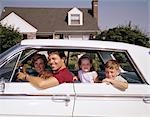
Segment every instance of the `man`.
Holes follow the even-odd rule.
[[[65,56],[64,52],[55,50],[50,50],[52,51],[48,51],[48,63],[51,67],[52,69],[52,73],[53,75],[46,79],[40,78],[42,77],[37,77],[29,75],[30,74],[22,73],[23,72],[18,73],[18,79],[25,80],[29,81],[32,85],[38,88],[44,89],[47,88],[51,87],[56,86],[63,83],[72,83],[73,81],[73,76],[71,72],[66,68],[65,61]]]

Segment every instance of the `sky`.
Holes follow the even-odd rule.
[[[128,24],[131,20],[132,25],[137,26],[138,26],[140,30],[149,35],[150,35],[150,0],[99,0],[99,5],[98,3],[99,9],[99,19],[98,24],[100,29],[103,30],[111,28],[122,25],[128,25]],[[10,7],[44,7],[49,8],[47,7],[54,8],[70,8],[74,7],[81,8],[91,8],[91,1],[93,0],[0,0],[0,11],[2,11],[3,7],[9,6]]]

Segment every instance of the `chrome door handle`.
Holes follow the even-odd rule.
[[[143,103],[144,102],[148,104],[150,104],[150,97],[144,97],[143,99]]]
[[[68,106],[68,104],[70,101],[70,96],[69,95],[63,96],[58,96],[54,95],[53,97],[52,95],[52,101],[57,102],[65,102],[65,105]]]

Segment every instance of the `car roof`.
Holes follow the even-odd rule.
[[[79,40],[71,39],[73,40],[57,39],[25,39],[27,40],[22,40],[21,43],[21,45],[36,46],[62,46],[67,47],[65,46],[78,47],[87,47],[91,48],[90,47],[100,48],[121,49],[119,48],[126,49],[127,45],[129,47],[130,45],[132,49],[133,46],[139,47],[138,46],[129,44],[128,43],[116,42],[108,41],[104,41],[88,40]]]

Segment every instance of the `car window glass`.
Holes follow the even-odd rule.
[[[120,63],[121,69],[120,67],[121,72],[120,75],[125,78],[128,82],[129,83],[144,83],[140,77],[138,73],[138,69],[135,67],[134,62],[130,61],[132,60],[127,54],[125,51],[100,51],[99,53],[104,62],[104,64],[107,60],[111,59],[115,59]],[[105,71],[101,71],[100,74],[100,75],[104,74],[103,72]]]
[[[8,61],[7,60],[6,64],[3,65],[0,70],[0,78],[4,77],[2,78],[4,78],[6,82],[10,81],[13,74],[14,69],[18,59],[19,55],[20,54],[17,55],[13,57]]]
[[[104,64],[105,64],[107,60],[111,59],[115,59],[119,62],[121,66],[120,68],[121,72],[120,75],[128,81],[128,83],[144,83],[144,82],[140,76],[138,72],[138,70],[135,66],[133,61],[132,63],[132,59],[128,55],[126,51],[122,51],[112,50],[108,51],[102,50],[101,51],[97,50],[89,51],[84,50],[82,51],[75,50],[73,51],[68,51],[66,52],[67,58],[68,58],[66,62],[67,66],[71,72],[73,72],[77,77],[77,71],[79,70],[78,65],[78,60],[83,54],[87,54],[91,57],[93,61],[93,65],[96,71],[98,72],[100,80],[103,80],[101,79],[105,78],[104,68]]]

